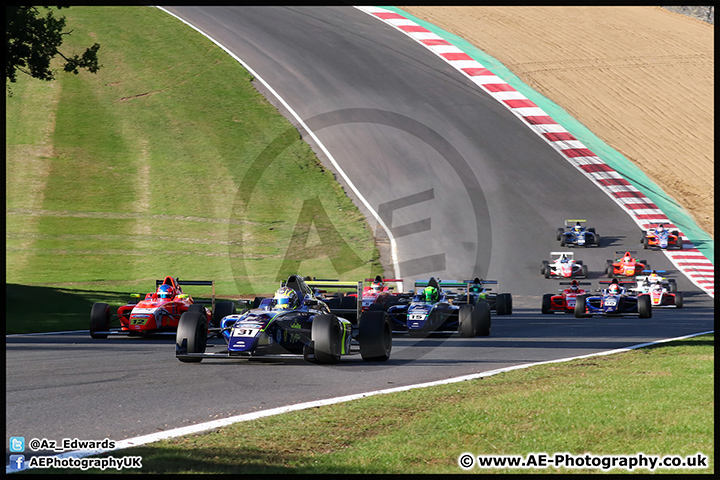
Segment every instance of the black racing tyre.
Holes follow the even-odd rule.
[[[546,279],[550,278],[551,274],[551,267],[548,265],[545,270],[544,272],[544,276]]]
[[[550,314],[551,312],[552,296],[554,295],[550,294],[544,294],[542,298],[541,311],[542,314]]]
[[[490,307],[487,301],[479,301],[474,307],[472,313],[476,329],[475,336],[489,336],[491,328],[491,318]]]
[[[652,307],[651,302],[650,295],[641,295],[637,297],[637,306],[638,310],[639,318],[648,318],[652,317]]]
[[[312,324],[311,335],[314,347],[315,362],[319,364],[337,364],[340,360],[342,345],[342,333],[340,324],[338,318],[332,314],[320,314],[314,316]]]
[[[187,311],[202,313],[205,313],[205,309],[204,305],[200,304],[193,304],[189,306]]]
[[[588,226],[587,231],[593,234],[597,233],[596,232],[596,231],[595,227],[589,227]]]
[[[586,265],[582,265],[581,274],[583,277],[587,278],[588,276],[588,266]]]
[[[565,246],[566,244],[566,237],[563,235],[560,239],[560,246]]]
[[[641,230],[641,235],[640,242],[641,244],[644,243],[646,238],[647,234],[645,230]]]
[[[228,315],[232,315],[236,313],[236,306],[235,302],[231,301],[226,301],[222,302],[215,302],[215,310],[212,317],[212,322],[211,326],[215,328],[219,328],[221,320]]]
[[[367,309],[369,311],[384,311],[387,309],[386,308],[383,304],[377,303],[373,303],[369,305]]]
[[[676,293],[675,294],[675,307],[679,309],[683,307],[683,294],[682,292],[678,292]]]
[[[357,307],[357,296],[346,296],[342,298],[341,304],[341,308],[344,309],[356,309]]]
[[[512,298],[510,293],[499,293],[496,298],[496,315],[512,315]]]
[[[108,334],[98,334],[94,332],[108,331],[111,317],[110,308],[108,304],[104,303],[94,303],[91,309],[89,330],[91,338],[96,339],[103,339],[107,338]]]
[[[331,297],[324,300],[325,304],[327,305],[330,310],[336,310],[340,308],[342,299],[340,298],[342,297]]]
[[[360,318],[359,325],[359,333],[358,338],[360,353],[364,361],[387,361],[390,357],[392,345],[392,332],[389,317],[385,311],[371,310],[363,313]]]
[[[576,302],[574,312],[574,316],[577,318],[583,318],[587,316],[586,313],[586,295],[580,295],[576,297]]]
[[[184,354],[204,353],[207,345],[207,325],[206,316],[204,313],[188,311],[182,314],[179,321],[176,336],[176,357],[179,361],[187,363],[199,363],[203,359],[200,357],[189,357]]]
[[[672,293],[678,292],[677,291],[677,284],[675,280],[676,279],[669,279],[668,282],[668,290]]]
[[[643,249],[648,249],[649,247],[649,242],[648,238],[644,236],[642,240]]]
[[[459,324],[458,327],[458,331],[461,337],[466,338],[474,337],[476,332],[476,327],[473,321],[473,311],[474,309],[472,305],[465,304],[460,306],[458,313]]]
[[[594,233],[594,243],[596,246],[600,246],[601,238],[599,234]]]
[[[564,228],[558,228],[556,232],[556,237],[557,241],[560,241],[562,237],[564,232]]]
[[[549,262],[545,260],[541,262],[541,274],[545,274],[547,271],[549,267]]]

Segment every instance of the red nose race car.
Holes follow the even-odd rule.
[[[214,281],[180,281],[176,278],[168,276],[161,280],[156,280],[156,291],[146,294],[141,301],[133,300],[119,307],[116,314],[112,315],[110,306],[105,303],[96,303],[92,306],[90,318],[90,336],[95,339],[103,339],[111,335],[132,335],[136,336],[160,334],[168,334],[175,335],[180,317],[186,311],[195,311],[206,314],[208,326],[217,326],[223,317],[235,313],[235,303],[231,301],[215,302],[215,290]],[[182,285],[212,286],[212,296],[209,302],[195,302],[191,296],[182,291]],[[131,297],[140,298],[141,294],[135,294]]]
[[[616,251],[615,255],[623,255],[615,260],[607,260],[606,265],[605,272],[608,278],[621,277],[634,277],[642,273],[642,271],[650,268],[648,264],[647,260],[638,260],[632,255],[638,253],[635,251]]]
[[[575,279],[570,282],[559,282],[560,285],[568,285],[570,288],[559,289],[560,294],[543,294],[541,310],[542,314],[551,314],[556,312],[565,313],[573,313],[575,308],[576,297],[588,292],[581,287],[591,285],[591,282],[579,282]]]

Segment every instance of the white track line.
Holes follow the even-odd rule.
[[[178,19],[204,36],[221,48],[229,55],[239,63],[267,88],[270,93],[286,108],[295,119],[312,138],[327,157],[354,193],[373,216],[386,233],[389,239],[391,247],[391,255],[394,272],[394,278],[398,279],[402,278],[399,266],[396,241],[389,228],[370,204],[359,191],[334,158],[317,136],[305,123],[300,117],[280,95],[260,76],[248,65],[241,59],[223,45],[201,30],[188,22],[162,7],[156,7],[162,10]]]
[[[567,362],[569,361],[626,352],[645,347],[694,337],[707,334],[714,333],[714,330],[673,338],[644,343],[622,348],[578,356],[533,363],[517,365],[479,373],[425,383],[392,388],[308,402],[254,412],[151,434],[135,437],[116,442],[114,448],[108,449],[93,449],[68,452],[54,456],[60,458],[81,458],[139,446],[171,438],[205,432],[237,423],[249,421],[295,411],[347,402],[377,395],[382,395],[422,388],[444,385],[483,378],[506,372],[542,365]],[[16,472],[7,466],[6,473]]]

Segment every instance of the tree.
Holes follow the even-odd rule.
[[[55,72],[50,68],[50,62],[57,54],[64,59],[63,71],[77,74],[81,68],[95,74],[99,68],[97,52],[101,45],[95,43],[80,56],[76,55],[68,57],[61,53],[58,49],[62,43],[64,35],[68,35],[73,32],[63,32],[66,22],[65,17],[55,18],[53,10],[45,6],[46,12],[44,17],[36,6],[6,6],[6,85],[16,82],[16,74],[18,70],[35,78],[49,81],[54,79]]]

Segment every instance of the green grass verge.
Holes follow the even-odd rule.
[[[215,279],[218,296],[250,295],[273,292],[289,273],[355,280],[382,272],[372,233],[364,217],[288,121],[253,88],[249,73],[212,42],[156,7],[72,7],[59,13],[66,16],[73,33],[64,37],[63,52],[70,55],[97,41],[102,67],[96,75],[58,73],[56,81],[46,83],[21,75],[6,99],[6,276],[8,304],[25,304],[8,310],[7,332],[36,331],[39,324],[26,325],[29,311],[44,317],[49,329],[79,328],[51,319],[76,321],[86,329],[88,310],[84,308],[75,319],[71,314],[55,316],[56,305],[43,299],[43,305],[28,305],[20,292],[26,287],[39,287],[62,294],[72,306],[89,302],[96,292],[118,292],[117,305],[127,293],[152,291],[155,279],[170,275],[186,279]]]
[[[112,453],[113,457],[142,456],[142,469],[138,473],[205,473],[238,474],[299,473],[307,474],[462,473],[457,461],[460,454],[467,452],[477,455],[519,455],[568,452],[573,455],[666,455],[693,456],[699,452],[708,457],[708,469],[656,469],[655,473],[714,473],[714,335],[705,335],[614,355],[588,358],[501,373],[487,378],[443,386],[375,396],[346,403],[300,411],[232,425],[204,434],[191,435]],[[473,468],[470,473],[510,472],[515,473],[598,473],[600,469],[506,469],[484,470]],[[646,469],[635,469],[632,473],[651,473]]]

